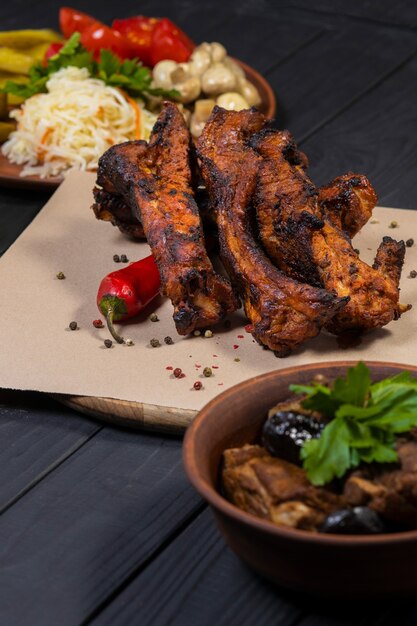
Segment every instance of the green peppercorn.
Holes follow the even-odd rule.
[[[212,375],[212,369],[209,367],[205,367],[203,370],[203,375],[206,377],[211,377]]]
[[[160,345],[161,345],[159,340],[155,338],[153,338],[150,340],[150,344],[153,348],[160,347]]]
[[[390,228],[397,228],[398,226],[398,222],[394,220],[390,222],[389,227]]]
[[[69,327],[72,331],[77,330],[78,326],[76,321],[71,321],[69,325]]]
[[[406,241],[406,246],[408,247],[412,247],[414,244],[414,240],[411,238]]]
[[[56,274],[56,278],[59,280],[62,280],[66,278],[66,277],[62,271],[61,271]]]
[[[149,318],[150,321],[153,322],[158,322],[159,320],[158,315],[156,313],[152,313]]]
[[[237,357],[235,358],[234,359],[235,362],[240,362],[240,358]]]
[[[172,345],[174,343],[172,338],[170,336],[166,336],[164,339],[165,344],[170,345]]]
[[[104,346],[107,348],[111,348],[113,343],[112,340],[108,339],[105,339],[104,342]]]
[[[113,254],[113,261],[117,263],[121,262],[120,261],[120,259],[119,255],[115,254],[114,256]]]
[[[120,257],[120,261],[123,263],[127,263],[128,261],[128,259],[126,255],[124,254],[123,253]]]
[[[204,336],[205,338],[209,338],[213,337],[213,332],[209,329],[205,331]]]

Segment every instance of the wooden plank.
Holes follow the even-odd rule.
[[[0,511],[4,510],[41,480],[46,474],[54,469],[80,447],[102,427],[96,422],[84,419],[80,416],[65,409],[41,394],[27,393],[15,393],[0,391],[0,439],[1,443],[0,462]]]
[[[314,181],[320,184],[343,172],[350,170],[366,173],[374,185],[379,196],[379,204],[383,205],[417,209],[417,200],[415,194],[417,159],[417,109],[416,105],[417,59],[416,56],[391,77],[302,144],[310,160],[310,172]]]
[[[344,0],[315,0],[314,5],[308,0],[291,0],[290,3],[286,2],[284,3],[287,8],[289,4],[294,8],[303,9],[309,12],[318,13],[325,13],[326,17],[330,14],[342,15],[361,19],[402,26],[411,28],[417,26],[417,7],[414,0],[399,0],[394,3],[389,0],[373,0],[365,2],[362,0],[351,0],[347,2]]]
[[[156,559],[100,614],[92,621],[86,620],[83,625],[100,626],[130,626],[136,623],[145,626],[159,624],[213,626],[227,626],[231,624],[265,626],[272,624],[276,626],[290,626],[302,615],[298,607],[289,602],[269,584],[262,581],[240,562],[236,556],[226,547],[215,526],[210,511],[205,511]]]
[[[83,622],[83,626],[120,626],[166,624],[173,626],[213,626],[229,626],[234,623],[243,626],[326,626],[390,626],[395,623],[410,626],[416,622],[401,620],[405,616],[414,615],[411,602],[404,601],[390,602],[389,607],[382,603],[355,605],[351,602],[342,604],[309,598],[277,588],[264,581],[251,571],[226,547],[214,523],[210,511],[205,511],[161,554],[122,591],[118,597],[94,617]]]
[[[47,194],[17,191],[1,188],[0,209],[0,256],[10,246],[36,215],[49,197]]]
[[[322,25],[315,23],[314,25],[307,18],[298,21],[286,18],[274,19],[267,15],[255,15],[235,14],[216,27],[215,39],[225,46],[229,54],[247,63],[263,73],[267,72],[300,49],[315,40],[323,31]],[[238,31],[240,37],[235,37]]]
[[[399,38],[396,30],[357,23],[344,26],[327,32],[270,72],[265,75],[278,95],[277,119],[279,126],[290,128],[298,142],[352,104],[357,99],[390,74],[417,50],[417,34],[405,32]]]
[[[181,441],[137,434],[115,429],[104,429],[7,511],[0,520],[0,623],[9,626],[72,626],[78,624],[100,604],[164,543],[169,539],[190,516],[201,508],[201,501],[186,479],[182,468]]]

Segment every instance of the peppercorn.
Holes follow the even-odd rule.
[[[104,342],[104,346],[107,348],[111,348],[113,343],[112,340],[108,339],[105,339]]]
[[[394,220],[390,222],[389,227],[390,228],[394,228],[398,227],[398,222]]]
[[[201,331],[197,329],[198,330],[194,330],[193,335],[195,336],[199,336],[201,335]]]
[[[103,328],[103,323],[101,319],[96,319],[94,320],[93,321],[93,326],[96,328]]]
[[[355,248],[354,251],[358,256],[360,254],[360,250],[357,248]]]
[[[406,246],[408,247],[412,247],[414,244],[414,240],[411,238],[406,241]]]
[[[173,371],[173,373],[174,377],[179,378],[181,377],[182,373],[182,369],[180,368],[175,368]]]
[[[209,329],[205,331],[204,336],[206,338],[211,338],[213,336],[213,332]]]
[[[235,362],[240,362],[240,358],[237,357],[235,358],[234,359]]]
[[[202,383],[200,381],[196,381],[193,386],[195,390],[200,390],[202,387]]]
[[[205,367],[203,370],[203,375],[206,377],[211,377],[212,375],[212,369],[209,367]]]
[[[415,278],[417,275],[417,271],[415,270],[411,270],[409,276],[411,278]]]
[[[168,345],[172,345],[174,343],[171,337],[170,336],[166,336],[164,339],[164,342]]]
[[[69,325],[69,327],[72,331],[77,330],[78,326],[76,321],[71,321]]]
[[[120,261],[123,263],[127,263],[128,261],[128,259],[126,255],[124,254],[123,253],[120,257]]]
[[[150,345],[154,348],[159,347],[161,345],[159,340],[155,338],[152,338],[150,341]]]
[[[66,278],[66,277],[62,271],[61,271],[57,273],[56,276],[57,279],[62,280]]]
[[[379,223],[379,220],[375,219],[371,219],[370,222],[371,224],[375,224]]]
[[[114,256],[113,254],[113,261],[117,263],[121,262],[120,261],[120,259],[119,255],[115,254]]]
[[[131,339],[126,339],[125,342],[126,345],[129,346],[133,346],[134,344],[133,340]]]
[[[156,313],[152,313],[149,318],[150,321],[153,322],[158,322],[159,320],[159,319]]]

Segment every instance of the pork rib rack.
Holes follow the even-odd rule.
[[[411,307],[399,303],[399,283],[405,252],[404,242],[397,242],[386,236],[380,245],[373,268],[361,261],[348,236],[332,223],[335,219],[334,213],[331,221],[319,204],[317,190],[305,173],[300,156],[290,133],[265,128],[251,138],[250,144],[262,158],[258,173],[257,190],[255,196],[260,238],[268,254],[281,270],[296,279],[336,293],[340,296],[349,296],[349,303],[325,325],[330,331],[338,334],[351,329],[368,330],[384,326]],[[367,211],[363,209],[364,197],[358,200],[359,212],[366,217]],[[346,227],[351,232],[355,231],[360,220],[355,223]],[[368,189],[368,201],[372,204],[371,194]],[[340,217],[340,224],[343,228],[344,218]]]
[[[322,289],[298,282],[278,270],[266,257],[256,240],[251,227],[251,202],[257,179],[257,173],[262,160],[246,143],[250,136],[261,129],[265,123],[264,117],[254,109],[234,112],[215,107],[199,139],[197,153],[200,160],[202,176],[216,213],[219,232],[221,260],[242,298],[246,314],[253,325],[253,335],[257,341],[274,350],[278,356],[284,356],[305,340],[318,334],[322,326],[334,316],[337,311],[345,305],[346,300]]]
[[[190,163],[191,142],[189,133],[182,115],[174,104],[166,102],[151,135],[149,145],[144,142],[129,142],[112,147],[100,158],[97,182],[104,192],[120,196],[142,224],[145,235],[155,257],[160,273],[163,294],[170,298],[174,306],[174,319],[178,333],[184,335],[196,329],[214,325],[228,313],[237,309],[238,302],[228,281],[215,272],[206,251],[199,212],[194,199],[191,183],[192,175]]]

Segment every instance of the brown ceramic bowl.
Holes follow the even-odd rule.
[[[288,386],[292,383],[309,383],[315,374],[322,374],[331,379],[345,374],[347,368],[356,363],[340,361],[294,367],[265,374],[246,381],[222,393],[203,408],[187,431],[184,443],[184,463],[189,479],[197,490],[210,504],[221,532],[232,550],[261,575],[286,588],[329,597],[367,598],[385,594],[406,595],[417,592],[417,530],[391,534],[355,536],[351,535],[336,536],[283,528],[244,512],[226,500],[219,492],[219,472],[222,454],[225,449],[254,441],[270,407],[290,396]],[[417,376],[417,367],[383,362],[366,362],[375,381],[407,369]]]

